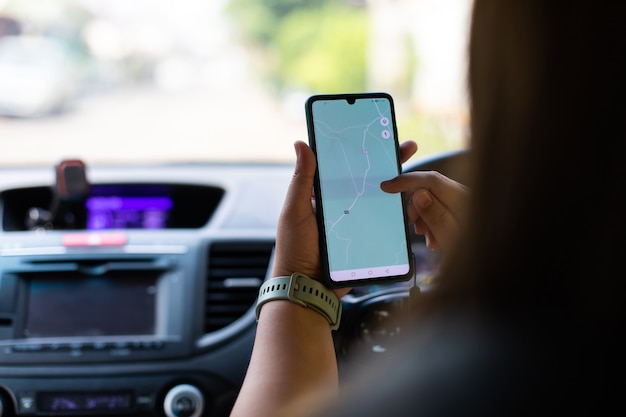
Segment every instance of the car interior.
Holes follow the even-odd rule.
[[[61,415],[65,412],[129,412],[139,415],[227,415],[241,383],[251,351],[256,321],[254,312],[257,293],[270,268],[277,216],[293,167],[288,164],[251,169],[240,166],[183,167],[175,165],[144,167],[133,176],[123,167],[86,167],[71,161],[56,168],[42,168],[23,176],[18,168],[1,170],[0,199],[2,208],[0,306],[0,380],[2,415]],[[427,292],[436,264],[436,253],[427,249],[422,236],[412,234],[412,248],[415,256],[416,278],[408,282],[355,288],[342,299],[344,311],[341,326],[335,333],[338,358],[347,362],[364,354],[381,355],[399,330],[397,321],[409,304],[409,293],[413,284]],[[436,170],[461,180],[460,168],[467,153],[459,150],[409,164],[404,170]],[[259,213],[255,208],[259,200],[272,202],[274,209]],[[159,224],[157,229],[142,229],[139,219]],[[93,226],[102,222],[116,225],[109,230]]]
[[[152,6],[147,1],[124,7],[121,1],[59,1],[59,8],[44,19],[44,11],[26,0],[0,1],[0,190],[0,416],[108,416],[227,417],[241,385],[251,353],[256,327],[255,306],[260,285],[269,277],[278,218],[294,166],[292,141],[305,138],[304,98],[313,93],[376,90],[391,91],[398,103],[399,137],[416,139],[421,150],[402,165],[403,172],[433,169],[464,183],[464,164],[469,154],[462,139],[466,108],[427,112],[403,96],[401,88],[380,82],[350,84],[352,72],[327,77],[340,84],[316,84],[315,80],[297,91],[284,84],[263,94],[277,100],[258,105],[256,88],[247,81],[230,82],[240,67],[239,50],[228,48],[227,58],[191,53],[206,47],[198,38],[217,42],[205,24],[182,53],[180,48],[156,59],[164,40],[132,55],[113,50],[113,26],[147,30],[148,26],[127,22]],[[398,320],[409,306],[411,290],[429,291],[437,265],[437,253],[426,248],[424,239],[409,227],[416,274],[410,281],[356,287],[342,299],[343,318],[334,335],[339,365],[367,356],[385,355],[394,335],[401,331]],[[74,39],[60,24],[79,20],[92,50],[89,66],[82,57],[80,84],[44,113],[26,111],[28,103],[13,103],[14,98],[28,95],[25,89],[5,88],[2,41],[26,35],[51,36]],[[184,19],[184,28],[202,12],[217,14],[217,4],[250,25],[251,16],[258,18],[261,6],[246,0],[199,2],[188,0],[179,4],[157,1],[150,12]],[[278,28],[276,21],[291,22],[280,30],[297,32],[297,22],[316,22],[322,12],[338,15],[331,1],[286,2],[268,26]],[[347,2],[340,2],[343,22],[358,17],[360,22],[408,11],[394,2]],[[198,84],[184,84],[200,56],[213,66],[201,66],[212,82],[202,88],[213,101],[203,101]],[[293,51],[293,37],[271,37],[252,24],[250,30],[263,46],[272,42]],[[426,11],[426,2],[404,4],[415,15]],[[289,115],[280,121],[268,117],[270,111]],[[244,88],[236,94],[223,89],[244,83]],[[182,97],[193,99],[195,107],[183,107]],[[460,11],[467,11],[469,1],[458,1]],[[453,17],[446,24],[459,24],[461,17]],[[166,89],[165,99],[153,92]],[[308,75],[318,76],[322,64]],[[224,119],[234,112],[237,122]],[[434,16],[441,7],[430,4]],[[189,35],[178,28],[179,39]],[[43,108],[33,99],[31,108]],[[138,100],[128,91],[142,94]],[[224,52],[222,44],[212,51]]]

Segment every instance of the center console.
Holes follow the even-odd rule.
[[[172,233],[159,242],[148,231],[59,232],[52,231],[42,234],[24,233],[15,245],[5,244],[0,250],[0,416],[106,416],[110,415],[186,417],[227,416],[243,376],[252,345],[255,318],[251,308],[269,263],[272,242],[210,242],[184,232]],[[252,257],[257,260],[244,268],[240,265]]]

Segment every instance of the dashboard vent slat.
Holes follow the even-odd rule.
[[[221,242],[212,244],[209,248],[205,303],[204,332],[208,333],[213,332],[227,326],[245,314],[253,305],[256,301],[258,290],[264,279],[268,268],[274,243],[273,241],[252,241],[238,242]]]

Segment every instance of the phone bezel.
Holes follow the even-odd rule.
[[[414,271],[414,257],[412,251],[407,218],[406,203],[402,197],[402,214],[405,225],[404,229],[409,267],[407,274],[341,281],[336,281],[331,278],[326,236],[324,225],[324,213],[321,201],[316,204],[316,214],[319,233],[319,241],[321,261],[323,276],[326,285],[332,288],[342,288],[407,281],[413,277]],[[361,93],[319,94],[310,96],[305,103],[306,120],[309,144],[316,156],[316,163],[318,157],[313,112],[313,104],[318,101],[339,100],[345,100],[350,104],[354,104],[357,100],[366,99],[383,99],[389,102],[391,126],[393,133],[393,138],[397,163],[397,173],[401,173],[402,167],[399,155],[399,142],[394,103],[392,96],[384,92],[365,92]],[[320,175],[316,166],[314,185],[314,192],[317,200],[321,196]]]

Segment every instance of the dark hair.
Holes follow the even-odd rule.
[[[406,348],[367,379],[373,388],[332,415],[355,415],[356,402],[361,415],[374,415],[384,401],[387,415],[482,415],[557,411],[561,413],[608,410],[622,399],[619,384],[624,363],[620,340],[624,324],[626,270],[623,240],[626,234],[626,1],[475,0],[470,38],[468,80],[471,105],[471,193],[468,220],[455,248],[445,255],[435,290],[421,299],[413,320],[415,333]]]
[[[623,294],[612,291],[623,285],[625,273],[621,258],[621,239],[626,237],[626,65],[626,2],[610,1],[476,0],[471,31],[468,79],[471,101],[472,168],[470,184],[472,195],[467,229],[448,265],[441,283],[466,297],[470,292],[480,306],[517,311],[521,307],[546,313],[576,314],[578,318],[608,318],[624,312]]]
[[[436,295],[424,305],[423,314],[453,309],[462,314],[478,314],[502,331],[516,333],[518,372],[520,393],[547,397],[554,407],[605,407],[612,388],[603,382],[612,380],[623,361],[616,334],[626,321],[624,294],[626,273],[622,241],[626,236],[626,11],[626,1],[475,0],[470,39],[468,79],[471,105],[471,198],[467,225],[454,251],[446,257]]]

